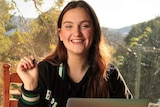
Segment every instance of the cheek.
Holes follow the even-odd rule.
[[[60,41],[63,41],[61,34],[59,34],[59,37]]]
[[[60,36],[60,40],[63,41],[69,40],[68,39],[69,37],[67,33],[65,32],[66,33],[60,32],[62,33],[58,36]]]
[[[62,30],[59,32],[59,37],[61,41],[64,41],[65,36]]]
[[[87,35],[88,41],[89,39],[90,44],[92,44],[94,36],[95,35],[91,32],[90,31]]]

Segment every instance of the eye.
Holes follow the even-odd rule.
[[[88,21],[83,21],[80,26],[82,27],[80,28],[87,29],[85,28],[90,28],[91,26],[91,25],[90,21],[86,20]]]
[[[88,25],[84,25],[81,27],[87,28],[91,26]]]
[[[82,23],[81,28],[89,28],[91,26],[88,24],[83,24]]]
[[[69,28],[68,29],[73,27],[71,26],[73,25],[65,25],[65,28]]]
[[[64,22],[63,26],[65,27],[63,28],[69,29],[73,28],[73,24],[69,22]]]

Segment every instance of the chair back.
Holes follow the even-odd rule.
[[[22,84],[22,80],[20,78],[17,73],[11,73],[9,69],[10,69],[10,65],[8,64],[4,64],[3,66],[4,72],[3,70],[4,76],[4,80],[3,95],[3,107],[18,107],[18,99],[13,98],[11,99],[10,97],[11,95],[16,96],[20,96],[21,94],[21,93],[20,89],[16,90],[14,89],[13,91],[11,88],[11,84]]]

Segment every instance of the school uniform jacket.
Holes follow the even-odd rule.
[[[36,89],[33,91],[28,91],[24,89],[23,84],[22,87],[22,96],[19,100],[18,105],[20,107],[66,107],[66,103],[68,98],[75,97],[85,98],[86,91],[87,83],[90,77],[90,74],[92,70],[92,69],[90,66],[88,69],[82,80],[78,83],[74,83],[68,76],[65,69],[65,64],[61,64],[58,66],[54,66],[48,62],[47,61],[43,61],[38,64],[39,78],[39,83],[37,89]],[[119,71],[112,65],[111,64],[108,70],[107,71],[106,83],[107,82],[111,83],[110,84],[110,98],[128,98],[126,99],[132,98],[132,95],[129,90]]]

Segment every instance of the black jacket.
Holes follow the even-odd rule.
[[[79,97],[84,98],[86,93],[87,82],[88,82],[92,68],[90,66],[89,68],[82,80],[78,83],[76,83],[72,82],[70,78],[68,76],[65,71],[65,66],[64,64],[59,66],[54,66],[48,62],[46,61],[42,62],[41,61],[38,65],[39,75],[39,85],[36,90],[32,91],[28,91],[24,89],[23,84],[22,87],[22,96],[19,101],[19,107],[62,107],[66,107],[66,103],[68,98],[73,97]],[[128,88],[119,71],[112,65],[111,64],[108,70],[107,69],[107,73],[106,82],[107,80],[110,84],[110,98],[132,98],[132,96]]]

